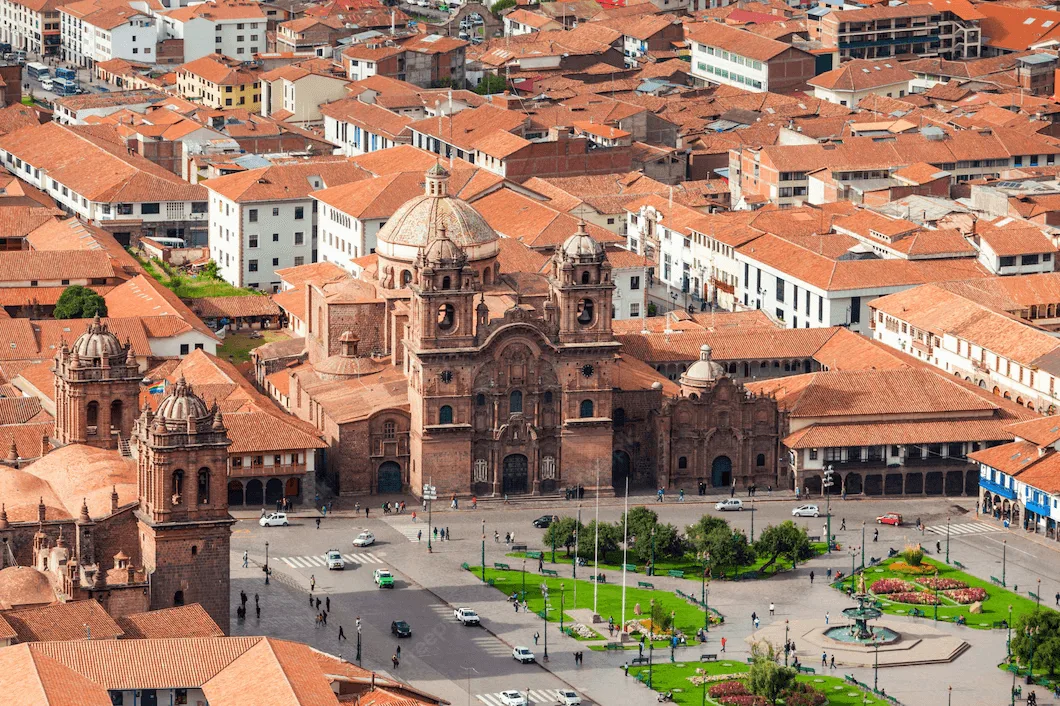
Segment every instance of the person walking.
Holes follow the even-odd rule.
[[[769,609],[769,614],[771,617],[775,616],[775,604],[772,602],[770,602]]]
[[[628,677],[628,672],[629,666],[627,661],[623,666],[625,676]]]
[[[321,518],[317,517],[315,521],[317,531],[318,530],[320,529],[321,522]]]
[[[813,570],[811,570],[809,576],[811,585],[813,584],[815,576],[815,574]]]
[[[326,610],[329,611],[331,610],[330,605],[330,597],[326,597],[325,600]]]
[[[311,592],[315,591],[316,580],[315,579],[315,575],[311,575],[310,580],[310,582]]]
[[[256,612],[256,618],[260,621],[261,612],[260,605],[256,604],[255,608]]]
[[[401,647],[399,644],[396,649],[396,653],[399,658],[401,657]]]
[[[247,594],[243,591],[241,589],[240,594],[241,606],[245,607],[248,600]]]
[[[830,612],[828,611],[827,610],[825,616],[826,626],[829,625],[830,621]]]
[[[835,658],[834,654],[832,654],[830,660],[830,667],[831,669],[835,669]]]
[[[1060,592],[1057,592],[1055,596],[1056,604],[1058,606],[1060,606]]]
[[[824,669],[827,665],[827,654],[826,652],[822,652],[822,658],[821,665]]]
[[[445,535],[446,541],[450,541],[451,539],[450,531],[448,525],[445,529]]]
[[[878,528],[875,528],[874,531],[873,542],[877,542],[878,540],[879,532]]]
[[[535,646],[538,645],[539,637],[539,632],[534,632],[533,638]]]
[[[846,525],[845,518],[841,518],[841,524],[840,528],[841,532],[846,530]]]
[[[757,614],[753,611],[751,615],[751,619],[753,624],[757,622],[758,618]]]
[[[539,556],[538,558],[539,566],[539,573],[544,571],[543,570],[543,556]],[[1058,593],[1057,596],[1057,605],[1060,605],[1060,593]]]
[[[396,653],[392,655],[392,662],[394,669],[397,669],[399,665],[399,660],[396,654]]]
[[[259,594],[255,593],[254,597],[256,607],[259,603]]]
[[[340,624],[338,634],[338,640],[345,640],[347,639],[344,633],[343,627]]]
[[[417,534],[417,542],[421,542],[422,538],[422,530],[419,530]]]
[[[754,625],[756,630],[758,630],[760,626],[760,620],[756,617],[754,621]]]
[[[326,627],[327,623],[327,612],[326,610],[322,612],[323,623]]]
[[[242,556],[242,564],[243,568],[248,568],[248,562],[249,558],[247,549],[246,551],[245,549]]]
[[[726,652],[727,637],[722,637],[720,642],[721,644],[721,651],[722,653]]]
[[[370,508],[366,506],[365,509],[365,515],[366,519],[369,518],[370,510]]]

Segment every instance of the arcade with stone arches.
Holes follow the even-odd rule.
[[[292,502],[299,502],[302,498],[302,478],[297,476],[286,476],[282,477],[270,477],[230,478],[227,489],[229,507],[252,507],[275,506],[277,502],[286,499]]]
[[[823,495],[825,490],[834,496],[922,496],[973,497],[979,495],[979,472],[977,468],[947,469],[914,468],[910,469],[900,468],[849,470],[834,468],[834,485],[830,488],[823,488],[823,470],[798,472],[800,488],[811,497]]]

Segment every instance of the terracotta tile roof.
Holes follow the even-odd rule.
[[[407,116],[400,115],[375,105],[363,102],[356,98],[349,98],[325,104],[320,107],[322,115],[333,118],[339,121],[356,125],[375,134],[380,134],[390,139],[395,140],[403,136],[407,138],[407,128],[415,122]]]
[[[126,149],[111,126],[90,126],[70,127],[50,122],[43,125],[22,129],[0,138],[0,147],[42,171],[87,199],[103,203],[159,201],[206,201],[206,192],[202,187],[188,183],[175,174]],[[109,133],[113,139],[102,139],[99,135]]]
[[[116,276],[108,253],[95,251],[67,251],[59,258],[53,252],[27,251],[0,252],[0,282],[13,282],[41,280],[70,280],[100,278],[109,279]]]
[[[0,207],[0,237],[23,237],[43,224],[53,220],[62,215],[58,209],[23,206]]]
[[[56,661],[33,650],[30,645],[17,645],[0,649],[0,688],[7,698],[25,706],[109,706],[113,701],[105,688],[72,671]]]
[[[519,240],[508,237],[503,237],[498,242],[499,248],[497,260],[500,265],[502,273],[524,272],[529,273],[540,273],[549,261],[549,257],[530,248]]]
[[[911,415],[949,414],[960,412],[980,415],[998,409],[997,404],[954,382],[951,378],[924,369],[893,369],[838,372],[817,372],[777,381],[769,380],[747,385],[756,392],[776,392],[780,403],[793,418],[820,418],[853,416],[866,417],[884,415],[906,418]],[[794,394],[785,394],[784,389],[790,387]]]
[[[6,612],[3,617],[17,633],[19,642],[37,642],[57,640],[63,641],[91,639],[95,640],[114,639],[121,637],[124,633],[119,626],[96,600],[82,600],[35,608],[21,609]]]
[[[117,622],[123,631],[126,639],[222,637],[224,633],[199,603],[189,605],[134,614],[117,618]]]
[[[497,232],[508,237],[517,238],[532,249],[553,249],[577,230],[578,220],[568,214],[559,212],[540,202],[525,196],[513,190],[505,188],[494,191],[476,200],[471,204]],[[590,223],[587,227],[589,234],[600,243],[625,243],[625,238]]]
[[[1024,51],[1038,44],[1057,40],[1060,20],[1060,12],[1039,8],[1021,8],[993,3],[978,3],[975,8],[984,16],[979,21],[984,46],[1007,51]]]
[[[82,22],[88,25],[106,30],[111,30],[128,23],[132,18],[148,16],[146,11],[141,11],[132,7],[124,0],[82,0],[78,2],[74,2],[62,6],[61,12],[77,18]]]
[[[41,401],[34,397],[2,397],[0,401],[0,425],[23,424],[29,422],[42,413]]]
[[[160,317],[172,316],[212,339],[219,340],[215,334],[171,291],[148,275],[138,275],[108,292],[105,296],[108,312],[113,317]]]
[[[793,449],[912,444],[929,444],[953,442],[984,442],[1007,441],[1013,437],[1012,433],[1006,430],[1011,420],[990,418],[989,419],[904,421],[865,423],[812,424],[791,434],[783,440],[785,447]]]
[[[461,111],[453,115],[443,117],[440,121],[436,118],[427,118],[411,123],[408,129],[438,138],[467,150],[477,150],[477,142],[496,131],[510,132],[521,128],[527,123],[527,117],[523,114],[486,104],[476,108]]]
[[[674,15],[666,14],[652,14],[646,15],[604,19],[599,23],[626,36],[641,40],[647,40],[671,26],[681,24]]]
[[[612,370],[612,384],[617,389],[627,391],[643,391],[650,390],[654,384],[659,383],[662,388],[662,394],[669,396],[677,396],[680,392],[680,387],[649,365],[633,356],[629,355],[618,355]]]
[[[904,68],[896,61],[852,60],[835,69],[818,75],[807,82],[809,85],[833,91],[857,92],[899,84],[906,84],[915,78],[913,73]]]
[[[759,328],[774,329],[778,328],[762,310],[755,310],[735,312],[720,311],[712,314],[700,313],[691,313],[678,309],[664,315],[634,319],[616,320],[612,322],[613,331],[617,334],[630,333],[640,333],[645,330],[658,333],[667,329],[682,330],[702,330],[721,331],[740,328]]]
[[[519,8],[505,15],[506,20],[529,26],[537,29],[541,29],[549,25],[557,26],[555,20],[542,14]]]
[[[38,423],[0,424],[0,448],[9,450],[13,442],[15,444],[16,452],[21,459],[36,459],[51,451],[50,443],[45,442],[45,438],[51,438],[54,434],[54,424],[50,422],[42,422]],[[8,451],[3,451],[3,456],[7,457]]]
[[[328,160],[274,165],[214,178],[202,182],[204,187],[238,203],[247,203],[303,199],[316,190],[367,178],[369,174],[355,164],[345,160],[338,161]]]
[[[184,64],[177,68],[177,74],[189,73],[198,76],[215,85],[239,85],[258,84],[261,75],[242,68],[241,63],[231,60],[221,55],[215,54],[202,57]]]
[[[1012,434],[1020,439],[1027,440],[1041,448],[1054,444],[1060,440],[1060,420],[1055,415],[1014,423],[1007,427]]]
[[[211,0],[202,3],[180,8],[163,13],[165,16],[183,23],[190,21],[196,18],[202,18],[214,21],[246,19],[250,20],[267,18],[262,9],[262,4],[258,2],[245,2],[237,0],[223,0],[219,2]]]
[[[1030,223],[1023,223],[1007,218],[994,224],[990,224],[981,220],[976,223],[976,231],[979,238],[999,256],[1014,256],[1028,254],[1053,253],[1058,250],[1053,243],[1042,231],[1039,227]]]
[[[374,176],[379,176],[404,171],[415,171],[423,173],[438,161],[437,155],[409,145],[398,145],[393,147],[354,157],[350,160]]]
[[[282,419],[274,414],[262,412],[244,412],[224,415],[224,419],[233,443],[229,448],[229,453],[254,453],[266,451],[298,451],[309,449],[325,448],[327,446],[317,435],[311,434],[294,424],[289,420]],[[247,475],[260,475],[261,468],[247,468]],[[232,475],[240,475],[234,472],[240,469],[232,469]]]
[[[24,127],[36,126],[40,122],[34,109],[21,103],[17,103],[0,109],[0,135],[4,135]]]
[[[1060,454],[1054,451],[1048,454],[1019,474],[1019,479],[1028,485],[1051,494],[1060,493]]]
[[[228,297],[216,297],[193,299],[188,302],[193,312],[204,318],[221,318],[266,317],[279,315],[279,309],[269,297],[264,295],[247,295]]]
[[[389,218],[401,205],[424,192],[424,173],[418,170],[398,172],[380,177],[353,182],[315,192],[314,198],[354,218],[364,220]],[[458,167],[450,171],[449,193],[464,200],[470,200],[503,183],[504,178],[482,169]]]
[[[272,295],[273,300],[282,311],[286,312],[288,316],[305,322],[305,292],[304,288],[298,288],[280,292]]]
[[[633,356],[648,363],[664,363],[695,360],[699,358],[701,345],[711,345],[713,360],[730,362],[747,360],[812,358],[815,354],[836,332],[836,328],[790,329],[736,329],[713,331],[689,329],[663,333],[658,332],[643,334],[638,332],[615,335],[623,345],[623,350]]]
[[[346,278],[349,274],[346,270],[332,262],[324,261],[310,264],[276,270],[276,274],[282,282],[296,289],[301,289],[308,281],[323,282]]]
[[[734,52],[745,57],[764,62],[769,61],[780,54],[793,48],[791,45],[761,36],[717,22],[693,23],[685,26],[686,37],[701,44]]]

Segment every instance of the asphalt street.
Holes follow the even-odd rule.
[[[424,516],[413,526],[411,514],[383,516],[377,504],[367,519],[348,508],[322,519],[318,530],[311,510],[287,528],[260,528],[253,513],[242,512],[233,534],[233,616],[241,590],[261,595],[263,613],[259,623],[251,606],[246,624],[233,624],[233,634],[269,634],[308,642],[319,648],[354,660],[357,616],[362,620],[363,666],[386,671],[453,702],[495,705],[495,694],[504,689],[532,690],[532,704],[550,704],[553,691],[567,684],[603,703],[652,703],[655,699],[641,687],[630,689],[614,679],[624,655],[586,652],[585,665],[575,669],[571,655],[579,645],[550,627],[550,667],[517,664],[510,656],[513,644],[529,645],[542,622],[534,615],[514,614],[500,593],[482,585],[459,565],[481,562],[483,529],[487,564],[501,560],[508,547],[492,540],[494,532],[514,532],[518,542],[542,549],[542,533],[531,521],[543,514],[576,514],[578,502],[503,505],[483,502],[477,510],[435,507],[434,524],[449,530],[451,542],[432,542],[434,551],[428,555]],[[1057,544],[1004,531],[990,520],[975,517],[975,498],[926,498],[900,500],[835,500],[832,504],[833,528],[844,550],[815,560],[807,568],[849,571],[851,547],[859,552],[854,560],[859,566],[863,521],[867,557],[886,556],[888,549],[919,541],[935,556],[937,541],[945,559],[947,517],[950,521],[950,556],[981,576],[1005,574],[1010,587],[1035,590],[1041,578],[1041,595],[1049,597],[1060,590],[1060,564]],[[723,633],[729,635],[729,651],[747,649],[741,642],[750,631],[740,618],[777,596],[778,614],[794,618],[815,615],[824,601],[833,604],[833,613],[846,605],[838,594],[823,586],[812,588],[821,595],[808,601],[799,575],[791,574],[748,585],[717,583],[710,603],[728,617]],[[963,630],[975,647],[952,665],[900,669],[909,677],[931,673],[940,686],[950,681],[960,693],[1004,693],[1004,676],[990,668],[1004,655],[1004,639],[991,632]],[[764,527],[791,518],[794,497],[759,494],[752,509],[724,514],[733,525],[758,536]],[[690,497],[684,502],[655,503],[652,495],[630,499],[658,511],[662,520],[684,528],[712,510],[714,499]],[[310,577],[316,578],[315,594],[332,600],[327,626],[315,627],[316,609],[308,606]],[[452,618],[452,608],[465,603],[483,615],[484,628],[465,628]],[[354,559],[341,573],[318,565],[331,547]],[[622,500],[603,499],[598,510],[601,521],[618,521],[622,514]],[[398,581],[394,590],[377,589],[371,573],[384,565],[393,571]],[[391,636],[390,623],[397,619],[407,620],[414,630],[412,638],[399,640]],[[815,535],[823,534],[825,503],[820,502],[821,517],[794,519]],[[353,548],[352,539],[363,529],[374,531],[378,542],[370,548]],[[902,527],[876,526],[876,516],[899,511],[906,521]],[[261,578],[267,540],[273,580],[267,590]],[[581,501],[582,521],[588,524],[596,514],[592,497]],[[401,644],[401,665],[394,671],[390,659]],[[248,569],[240,565],[244,548],[251,556]],[[913,527],[918,516],[928,528],[922,534]],[[935,703],[929,699],[902,699],[906,704]],[[347,641],[338,641],[338,625],[343,626]],[[870,669],[858,677],[872,679]]]

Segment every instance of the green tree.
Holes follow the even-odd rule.
[[[499,0],[498,2],[491,6],[491,11],[498,16],[506,9],[517,6],[516,0]]]
[[[502,93],[507,89],[507,82],[503,76],[491,74],[486,74],[475,88],[475,92],[481,95],[488,95]],[[503,3],[505,0],[501,0]]]
[[[799,559],[808,558],[813,554],[805,528],[796,526],[792,521],[788,520],[778,525],[770,525],[762,533],[755,546],[758,556],[765,556],[769,557],[761,569],[763,573],[782,557],[787,559],[793,564]]]
[[[748,683],[750,691],[754,694],[762,697],[775,706],[783,694],[790,689],[795,682],[797,672],[792,668],[781,666],[777,661],[777,653],[773,646],[768,643],[756,643],[752,647],[752,661]]]
[[[89,318],[98,315],[107,316],[107,309],[105,301],[98,293],[86,287],[79,285],[71,285],[64,290],[60,296],[54,310],[54,316],[58,319],[68,319]]]
[[[658,523],[658,517],[655,512],[645,507],[638,506],[631,509],[628,513],[628,522],[626,515],[623,515],[617,523],[620,533],[624,527],[628,527],[628,535],[624,538],[628,541],[641,536],[650,534],[650,532]]]
[[[569,558],[574,546],[574,531],[579,528],[576,518],[568,516],[564,516],[549,526],[545,533],[543,541],[545,546],[550,547],[554,546],[559,547],[564,547]]]
[[[713,528],[704,540],[703,551],[709,555],[709,564],[713,573],[716,568],[720,568],[722,572],[728,570],[734,573],[742,566],[752,564],[755,558],[754,548],[749,544],[746,534],[739,530],[734,530],[726,526]]]
[[[654,544],[654,554],[656,562],[661,559],[678,559],[684,556],[686,544],[675,526],[671,524],[657,524],[652,528],[636,535],[636,540],[632,546],[632,552],[639,563],[646,563],[652,559]]]
[[[1036,670],[1045,669],[1051,677],[1060,669],[1060,613],[1050,610],[1041,610],[1025,615],[1017,619],[1013,627],[1011,648],[1020,665],[1029,666],[1031,654],[1032,638],[1027,632],[1028,628],[1038,631],[1033,635],[1033,661]]]
[[[608,554],[617,550],[621,539],[621,531],[611,523],[601,522],[599,526],[599,551],[600,559],[603,560]],[[594,555],[594,540],[597,536],[597,526],[594,519],[578,533],[578,556],[592,562]]]
[[[655,602],[651,607],[651,621],[655,634],[667,632],[672,628],[674,621],[674,615],[672,611],[667,611],[660,602]]]
[[[200,273],[201,278],[215,280],[220,280],[221,278],[219,271],[219,266],[215,260],[211,259],[203,267]]]
[[[707,537],[714,531],[718,529],[728,529],[728,522],[722,518],[712,515],[704,515],[700,520],[686,528],[686,535],[690,545],[697,553],[701,555],[708,550],[707,543]]]

